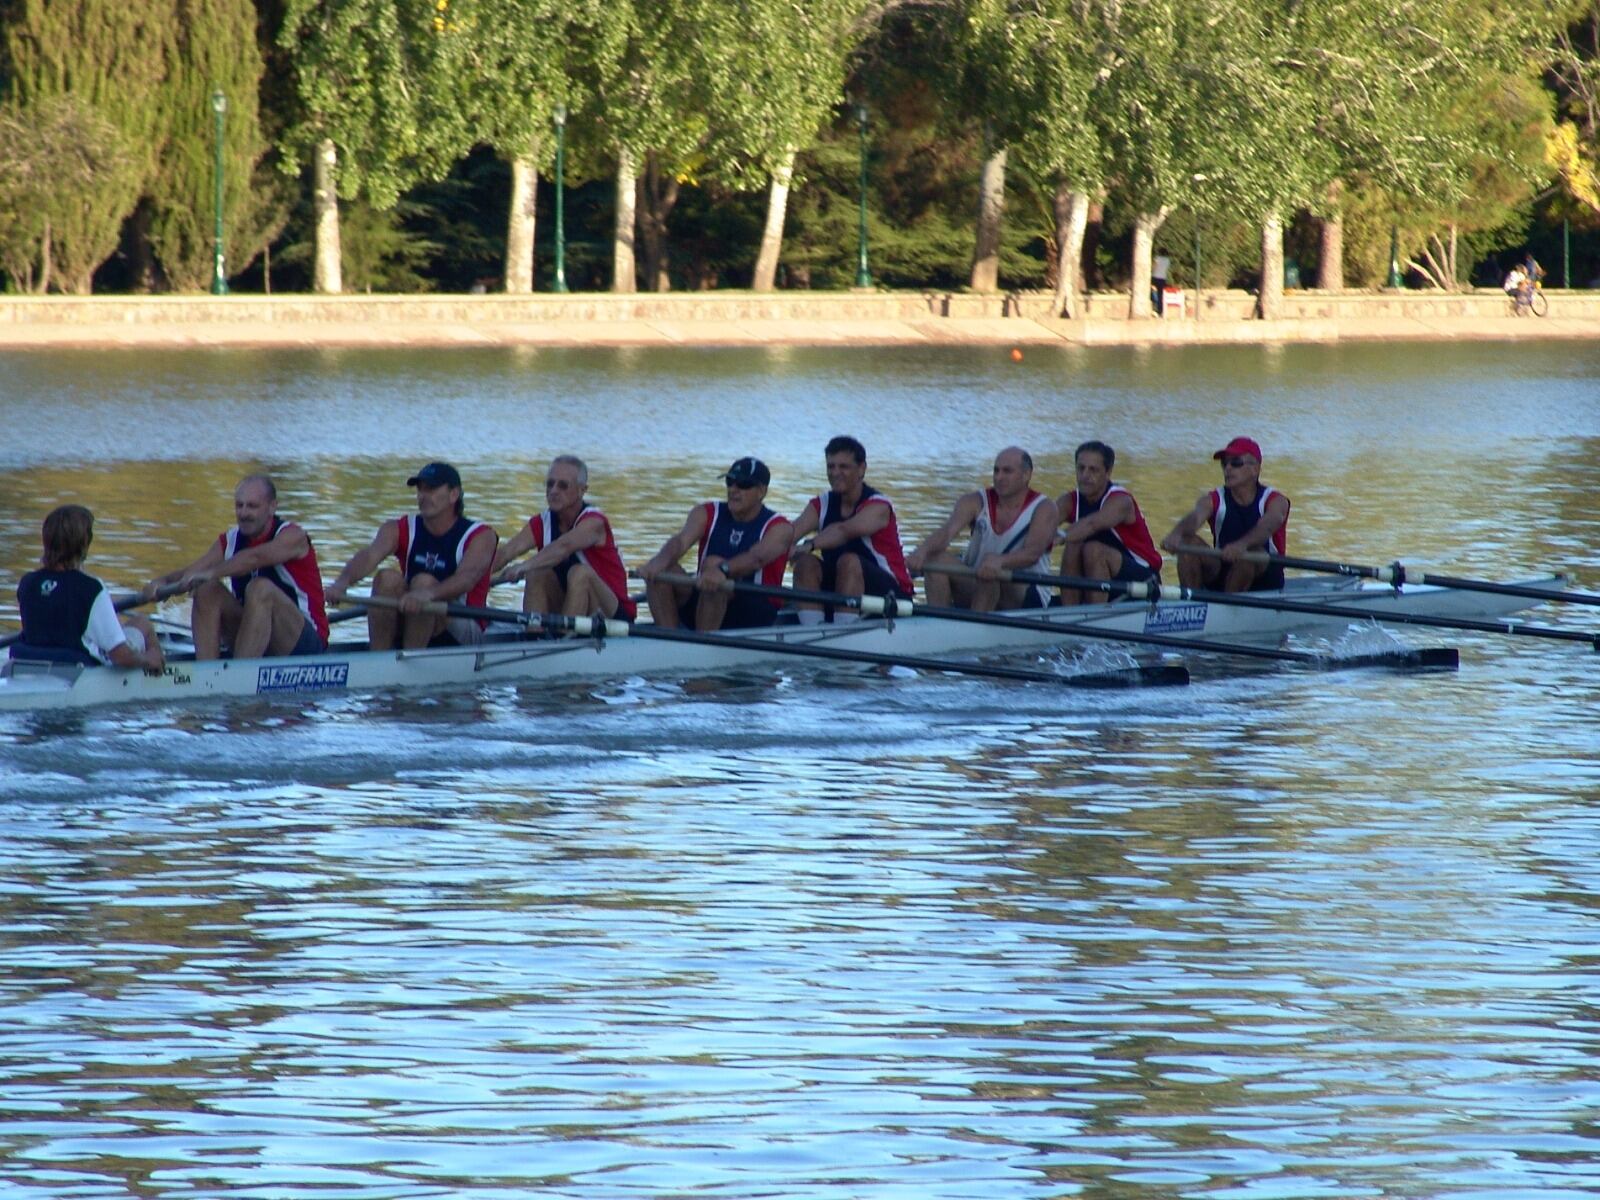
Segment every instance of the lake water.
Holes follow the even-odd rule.
[[[819,1197],[1539,1197],[1600,1191],[1600,658],[1576,644],[1412,632],[1407,640],[1461,646],[1459,674],[1206,670],[1191,689],[1090,695],[976,680],[782,670],[720,681],[630,680],[540,693],[502,686],[433,697],[374,695],[0,719],[0,1189],[4,1197]],[[552,453],[582,454],[631,564],[646,558],[744,453],[772,465],[774,505],[792,513],[822,486],[821,445],[837,431],[858,435],[914,538],[929,529],[1009,441],[1032,449],[1043,489],[1062,491],[1079,440],[1109,440],[1158,537],[1216,476],[1209,452],[1239,432],[1263,442],[1266,478],[1293,496],[1292,551],[1506,579],[1557,566],[1600,586],[1600,348],[1477,344],[1170,350],[860,350],[10,354],[0,381],[0,575],[30,567],[43,512],[70,499],[97,511],[91,570],[126,585],[194,558],[231,519],[231,486],[249,468],[277,475],[283,511],[311,529],[327,574],[409,503],[406,475],[436,456],[463,468],[471,511],[508,530],[533,509]],[[1600,633],[1600,611],[1550,609],[1540,618]]]

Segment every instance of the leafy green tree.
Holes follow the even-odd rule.
[[[282,136],[283,168],[290,171],[309,158],[312,162],[316,237],[314,288],[325,293],[341,291],[337,199],[365,198],[378,209],[392,208],[404,190],[421,179],[441,178],[464,149],[458,112],[446,73],[456,60],[448,50],[455,27],[448,0],[288,0],[277,41],[287,51],[295,82],[296,112]]]
[[[7,167],[0,175],[0,267],[15,289],[44,292],[51,285],[51,215],[63,210],[73,196],[94,191],[107,176],[115,178],[127,168],[117,128],[82,101],[70,95],[60,95],[23,107],[0,106],[0,159]]]
[[[176,0],[177,29],[172,65],[157,97],[169,116],[168,132],[150,177],[148,192],[151,202],[150,241],[171,286],[178,290],[201,290],[211,280],[214,235],[215,139],[213,92],[221,91],[227,105],[223,123],[224,245],[233,252],[227,266],[229,274],[245,268],[282,224],[285,215],[281,189],[257,170],[269,148],[261,128],[257,95],[264,64],[255,37],[255,10],[249,0]]]
[[[167,117],[157,98],[170,62],[176,30],[171,0],[10,0],[1,11],[0,78],[6,108],[26,124],[47,127],[54,119],[39,110],[66,96],[115,130],[117,153],[102,154],[101,126],[85,119],[72,123],[96,144],[83,148],[99,165],[78,188],[47,193],[50,206],[41,223],[43,285],[59,282],[60,290],[88,295],[95,270],[115,251],[124,219],[135,208],[167,134]]]

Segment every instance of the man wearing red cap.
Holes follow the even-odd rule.
[[[1220,589],[1230,592],[1276,590],[1285,586],[1282,565],[1246,561],[1245,552],[1265,550],[1280,556],[1287,552],[1287,525],[1291,502],[1283,493],[1260,482],[1261,450],[1256,440],[1238,436],[1212,456],[1223,465],[1223,486],[1201,495],[1194,506],[1161,543],[1162,548],[1178,555],[1179,582],[1186,587]],[[1191,543],[1202,526],[1209,526],[1213,543],[1222,553],[1221,561],[1178,552],[1182,544]]]

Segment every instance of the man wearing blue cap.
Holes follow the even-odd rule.
[[[774,623],[780,600],[739,592],[730,593],[722,585],[727,578],[757,582],[769,586],[781,586],[793,533],[790,521],[764,505],[771,476],[765,464],[752,456],[736,460],[724,475],[727,492],[726,501],[708,501],[691,509],[684,524],[637,573],[648,582],[647,597],[655,624],[666,629],[688,625],[699,631],[763,627]],[[679,570],[681,556],[698,544],[695,588],[669,582],[658,576]]]
[[[474,619],[445,617],[420,611],[430,601],[457,602],[476,607],[486,606],[490,582],[489,573],[499,538],[487,523],[466,519],[462,478],[449,463],[431,462],[406,481],[416,492],[416,511],[383,523],[370,545],[353,556],[326,592],[327,603],[342,603],[347,589],[392,556],[399,560],[399,568],[383,567],[373,579],[372,595],[398,598],[398,609],[370,608],[367,616],[371,649],[418,648],[434,645],[470,645],[483,641],[484,623]]]

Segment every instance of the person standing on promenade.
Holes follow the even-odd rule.
[[[830,490],[811,499],[794,523],[793,577],[796,588],[830,591],[852,596],[871,595],[912,599],[914,585],[906,568],[893,502],[865,483],[866,453],[861,443],[852,437],[838,435],[825,446],[825,462]],[[801,624],[819,623],[824,617],[819,606],[803,602],[798,606]],[[835,615],[835,623],[856,619],[856,613],[846,612]]]
[[[64,505],[47,514],[41,529],[42,555],[40,568],[24,575],[16,588],[22,627],[18,640],[9,648],[13,660],[89,665],[107,664],[124,670],[141,669],[151,674],[161,674],[165,660],[151,622],[139,615],[120,620],[104,583],[81,570],[93,537],[93,514],[80,505]]]
[[[342,602],[349,587],[395,556],[400,568],[384,567],[373,577],[372,595],[397,600],[395,609],[374,607],[368,610],[369,639],[372,650],[417,649],[432,646],[475,645],[483,640],[485,621],[424,612],[422,606],[430,602],[458,602],[482,608],[487,602],[490,569],[499,537],[487,523],[466,518],[463,485],[458,471],[449,463],[431,462],[406,481],[416,492],[416,511],[381,524],[372,542],[350,559],[327,592],[329,602]]]
[[[1265,550],[1278,555],[1286,554],[1290,500],[1281,492],[1260,482],[1261,448],[1250,438],[1236,437],[1212,456],[1223,465],[1223,486],[1201,495],[1193,508],[1161,542],[1162,548],[1178,554],[1179,581],[1184,587],[1214,588],[1220,583],[1224,592],[1279,590],[1285,585],[1282,565],[1252,562],[1243,559],[1245,552]],[[1221,552],[1221,561],[1180,553],[1180,546],[1192,540],[1202,526],[1209,526],[1214,546]]]
[[[720,585],[726,578],[751,579],[767,586],[782,587],[792,536],[792,523],[765,505],[771,471],[758,459],[746,456],[735,461],[724,476],[728,499],[702,503],[691,509],[684,524],[638,572],[647,582],[649,605],[655,625],[666,629],[687,626],[700,631],[754,628],[773,625],[781,600],[742,592],[729,592]],[[698,543],[697,586],[675,585],[657,577],[664,572],[676,572],[683,553]]]
[[[560,455],[551,461],[545,483],[547,510],[530,518],[526,525],[502,546],[493,563],[497,577],[507,582],[526,578],[523,610],[535,613],[561,613],[571,616],[603,615],[633,621],[637,611],[627,592],[627,575],[606,514],[584,500],[589,478],[585,462],[573,455]],[[506,565],[531,549],[536,552],[527,562],[500,573]]]
[[[214,660],[226,653],[235,658],[320,654],[326,647],[329,632],[320,569],[310,538],[300,526],[277,515],[277,491],[271,477],[255,473],[241,480],[234,493],[236,527],[221,534],[196,561],[149,582],[142,594],[149,600],[163,586],[174,584],[192,592],[191,629],[197,660]]]
[[[1013,446],[1001,450],[994,461],[992,486],[962,495],[945,523],[930,535],[906,558],[906,567],[913,576],[931,566],[963,563],[974,570],[975,577],[954,576],[937,570],[925,573],[924,589],[929,605],[943,606],[955,605],[977,611],[1047,607],[1049,594],[1040,585],[1002,582],[1000,572],[1018,569],[1047,575],[1050,570],[1049,551],[1058,519],[1056,504],[1031,488],[1033,462],[1026,450]],[[953,540],[968,530],[971,534],[965,555],[959,560],[946,550]]]
[[[1076,489],[1062,495],[1056,503],[1061,523],[1066,525],[1059,571],[1064,576],[1123,582],[1158,582],[1163,561],[1132,492],[1110,479],[1116,452],[1104,442],[1092,440],[1079,445],[1075,453]],[[1111,599],[1107,593],[1062,588],[1061,604],[1100,603]]]

